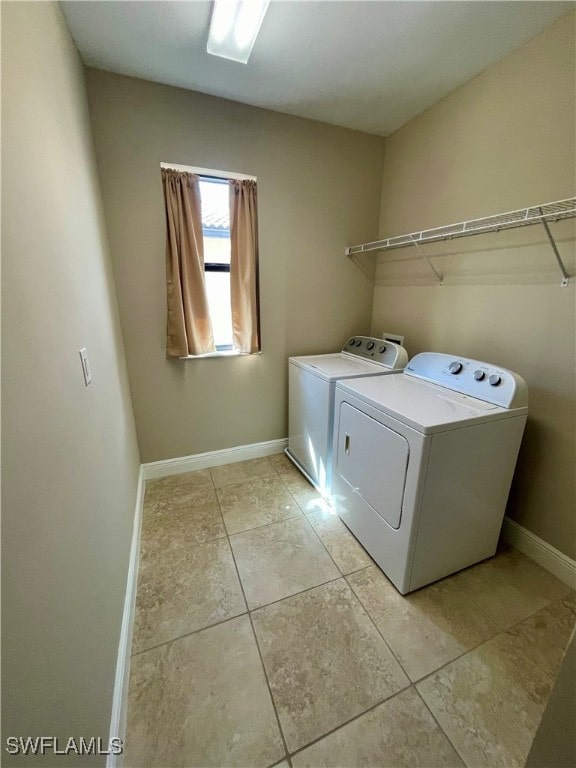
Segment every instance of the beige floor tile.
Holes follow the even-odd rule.
[[[299,507],[278,476],[270,476],[247,482],[227,486],[218,489],[218,495],[228,535],[255,528],[263,525],[288,519],[302,514]]]
[[[294,467],[294,471],[286,474],[281,474],[280,477],[304,513],[308,514],[317,511],[326,507],[326,503],[321,496],[306,478]]]
[[[576,601],[573,592],[570,597],[557,601],[507,631],[518,644],[518,649],[527,656],[541,669],[554,679],[557,673],[576,621]]]
[[[509,549],[501,552],[489,560],[465,570],[451,577],[488,616],[502,628],[507,628],[520,621],[556,600],[567,595],[571,591],[566,585],[533,561],[515,550]]]
[[[252,614],[255,629],[288,749],[292,752],[304,746],[407,686],[409,682],[357,599],[344,581],[340,579],[260,609]]]
[[[327,507],[306,513],[307,518],[315,530],[321,538],[328,536],[341,534],[349,532],[347,527],[333,509]]]
[[[373,565],[373,561],[368,554],[350,532],[346,532],[341,534],[320,536],[324,545],[335,562],[343,574],[347,575]]]
[[[464,764],[414,689],[410,688],[400,693],[292,757],[293,768],[395,768],[464,768]]]
[[[185,768],[214,766],[266,767],[282,759],[284,750],[254,637],[248,617],[240,617],[138,655],[131,662],[125,765],[129,768]]]
[[[143,506],[143,520],[169,512],[186,504],[197,507],[204,506],[218,502],[215,489],[212,485],[210,488],[193,489],[185,488],[166,489],[156,492],[151,496],[146,496],[146,500]]]
[[[339,572],[306,519],[302,516],[287,521],[273,524],[231,536],[230,541],[248,604],[250,609],[276,601],[339,577]]]
[[[449,578],[403,597],[387,579],[380,569],[375,566],[349,576],[348,581],[408,675],[414,682],[498,633],[499,629]]]
[[[162,558],[167,551],[185,546],[191,546],[227,536],[215,491],[207,491],[193,499],[187,498],[174,501],[161,512],[157,509],[153,513],[145,512],[142,525],[140,554],[142,562],[147,562],[151,559]]]
[[[181,498],[189,496],[197,492],[208,490],[213,490],[214,487],[209,469],[204,469],[191,472],[168,476],[168,477],[147,481],[145,495],[144,508],[152,507],[159,501],[165,501],[169,499]]]
[[[319,510],[307,515],[309,521],[321,539],[324,545],[340,570],[345,575],[374,564],[372,559],[334,512],[329,510]]]
[[[275,469],[279,474],[290,474],[294,472],[298,472],[291,460],[288,458],[284,452],[275,454],[268,457],[270,461]]]
[[[245,612],[246,607],[227,539],[219,539],[190,548],[181,548],[166,552],[161,560],[150,562],[140,569],[137,592],[134,634],[132,652],[135,653]]]
[[[518,652],[518,645],[508,633],[504,632],[466,654],[417,684],[417,688],[440,725],[469,768],[520,768],[524,764],[552,686],[552,679],[544,673],[523,654]]]
[[[253,459],[215,467],[210,470],[214,484],[217,488],[247,481],[266,476],[276,476],[277,474],[273,466],[268,457]]]

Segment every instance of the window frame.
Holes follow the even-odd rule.
[[[257,176],[244,174],[236,172],[231,172],[177,164],[161,162],[160,167],[183,172],[195,174],[202,180],[226,183],[230,180],[251,180],[257,182]],[[216,351],[202,355],[189,355],[178,358],[184,360],[193,360],[206,358],[240,356],[248,356],[243,352],[239,352],[234,349],[233,344],[228,345],[216,345]],[[204,262],[204,272],[225,272],[230,273],[230,263],[226,264],[210,262]],[[218,232],[217,237],[223,237]],[[261,354],[261,352],[251,353],[253,354]],[[205,235],[203,227],[203,239]]]

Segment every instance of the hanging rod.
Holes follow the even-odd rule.
[[[388,238],[345,248],[345,255],[352,256],[363,253],[388,250],[451,239],[537,224],[543,224],[562,275],[562,285],[567,285],[569,277],[548,226],[548,222],[558,221],[576,216],[576,198],[569,198],[564,200],[552,202],[504,213],[435,228],[400,236]]]

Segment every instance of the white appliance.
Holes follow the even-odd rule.
[[[434,353],[416,354],[401,375],[339,382],[335,394],[332,502],[338,514],[400,592],[404,594],[489,557],[495,553],[516,461],[527,417],[528,391],[525,380],[511,371],[481,362]]]
[[[333,433],[334,393],[336,381],[381,376],[385,374],[400,373],[408,361],[407,351],[398,345],[371,337],[357,336],[348,340],[340,353],[293,357],[289,358],[289,443],[286,452],[289,458],[324,496],[329,492],[331,478]]]

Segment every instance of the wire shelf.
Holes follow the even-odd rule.
[[[392,237],[346,248],[345,252],[347,256],[354,256],[359,254],[377,251],[381,252],[403,247],[416,246],[424,259],[428,260],[418,247],[422,244],[515,228],[543,223],[563,276],[563,284],[567,283],[568,277],[547,224],[576,216],[576,197],[557,201],[481,218],[424,230],[405,235]]]

